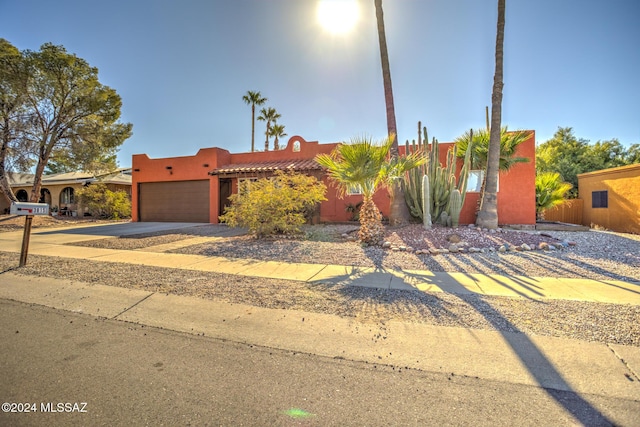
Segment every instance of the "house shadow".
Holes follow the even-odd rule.
[[[473,306],[480,315],[501,334],[504,340],[518,357],[522,364],[539,386],[555,401],[583,425],[613,425],[615,424],[574,390],[543,352],[526,334],[490,304],[481,298],[476,298],[472,304],[462,296],[477,294],[470,289],[469,283],[475,279],[470,275],[461,273],[403,272],[391,271],[380,268],[346,267],[344,273],[310,282],[323,284],[332,283],[339,286],[338,291],[354,285],[364,288],[376,288],[374,298],[379,298],[380,303],[407,303],[415,301],[415,296],[409,293],[420,291],[423,295],[427,295],[424,291],[437,290],[452,295]],[[525,286],[532,295],[522,292],[516,292],[523,297],[534,300],[544,295],[533,284],[511,276],[507,280],[495,282],[514,292],[518,291],[508,281],[520,281],[519,286]],[[421,301],[425,304],[430,304],[429,308],[434,315],[445,315],[456,316],[446,308],[449,303],[443,300],[433,293],[429,293],[430,298]],[[349,298],[372,299],[371,292],[343,292]]]

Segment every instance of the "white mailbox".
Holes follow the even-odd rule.
[[[13,202],[10,208],[10,214],[15,215],[25,215],[23,216],[32,215],[49,215],[49,204],[39,203]]]

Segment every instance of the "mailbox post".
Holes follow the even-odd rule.
[[[26,265],[31,229],[33,217],[35,215],[49,215],[49,204],[34,203],[12,202],[10,209],[10,214],[15,215],[25,216],[25,222],[22,245],[19,267]]]

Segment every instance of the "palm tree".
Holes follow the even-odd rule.
[[[269,151],[269,140],[271,125],[271,123],[277,121],[281,116],[274,108],[271,107],[267,108],[262,108],[258,120],[266,122],[266,130],[265,134],[266,138],[265,143],[265,151]]]
[[[503,172],[508,171],[515,163],[525,163],[531,160],[526,157],[519,157],[515,155],[518,146],[530,137],[529,131],[519,131],[509,132],[506,126],[501,129],[500,138],[499,163],[499,170]],[[483,129],[473,131],[473,142],[471,156],[471,169],[477,169],[486,170],[487,166],[490,140],[490,131]],[[457,157],[464,158],[471,139],[471,132],[467,131],[455,140],[457,151]]]
[[[367,137],[354,138],[347,144],[339,144],[330,155],[324,154],[316,156],[316,161],[322,166],[327,168],[330,178],[336,183],[340,196],[344,196],[349,190],[355,187],[361,188],[363,199],[359,217],[360,224],[359,237],[361,241],[372,244],[378,244],[384,236],[384,228],[381,214],[373,199],[375,192],[382,186],[390,187],[393,183],[407,171],[420,165],[424,161],[421,156],[414,154],[389,160],[389,154],[394,142],[395,135],[391,135],[377,144]]]
[[[571,183],[563,182],[559,173],[553,172],[546,172],[536,176],[535,182],[536,192],[536,206],[537,220],[544,220],[544,216],[545,210],[561,204],[565,201],[565,195],[573,186]]]
[[[492,104],[490,138],[488,154],[486,185],[476,223],[480,227],[494,229],[498,227],[497,203],[497,192],[500,154],[501,110],[503,83],[504,32],[505,22],[505,6],[506,0],[498,0],[498,11],[496,45],[495,56],[495,66],[494,81],[492,93]]]
[[[381,59],[383,81],[386,107],[387,129],[389,136],[393,136],[393,143],[390,150],[391,159],[397,159],[399,155],[397,136],[397,130],[392,86],[388,53],[384,23],[382,0],[374,0]],[[405,202],[404,190],[399,179],[390,187],[390,193],[391,199],[389,220],[392,225],[402,224],[410,221],[411,216],[408,207]]]
[[[287,133],[284,132],[285,126],[283,125],[274,123],[271,127],[270,132],[270,136],[274,136],[274,150],[276,151],[280,149],[279,144],[279,138],[282,137],[287,136]]]
[[[264,104],[267,100],[267,98],[262,97],[261,93],[257,91],[248,91],[246,95],[244,95],[242,99],[247,105],[251,105],[252,115],[252,123],[251,146],[251,152],[255,151],[254,139],[255,131],[255,106],[257,105],[259,106]]]

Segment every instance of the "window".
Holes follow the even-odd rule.
[[[73,188],[69,187],[65,187],[62,191],[60,195],[60,204],[73,204],[75,203],[74,198],[74,192]]]
[[[480,192],[484,176],[484,170],[470,170],[467,183],[467,192]]]
[[[609,191],[606,190],[602,191],[593,191],[592,194],[592,208],[608,208],[608,192]]]
[[[362,187],[358,184],[349,185],[349,186],[347,190],[347,195],[361,195],[362,193]]]

